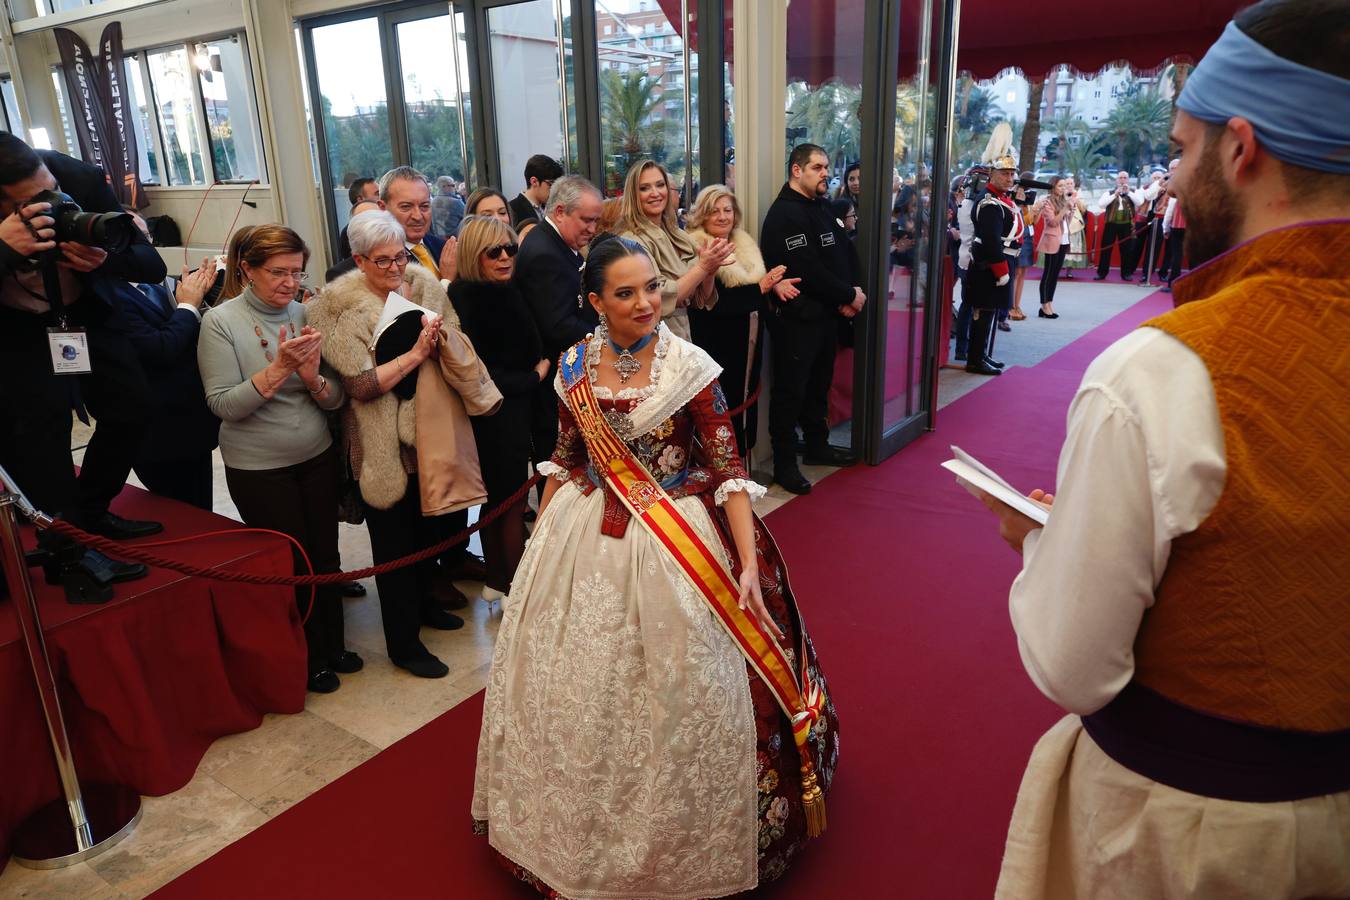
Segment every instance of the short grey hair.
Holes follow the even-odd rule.
[[[401,166],[390,170],[380,177],[378,183],[380,199],[385,201],[389,199],[389,189],[395,181],[404,180],[420,181],[428,186],[430,191],[430,185],[424,175],[418,170],[410,166]]]
[[[401,248],[406,242],[406,234],[403,227],[392,214],[384,210],[376,210],[358,214],[351,219],[347,226],[348,239],[353,253],[367,257],[377,247],[396,242]]]
[[[547,202],[546,211],[551,213],[561,205],[565,214],[575,211],[583,197],[589,194],[603,200],[602,192],[592,183],[581,175],[565,175],[554,181]]]

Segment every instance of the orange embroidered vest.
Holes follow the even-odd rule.
[[[1145,323],[1176,336],[1203,359],[1215,389],[1227,464],[1226,482],[1214,510],[1196,531],[1176,539],[1152,608],[1145,614],[1135,645],[1136,681],[1173,701],[1216,716],[1284,730],[1322,732],[1350,729],[1350,220],[1303,224],[1267,233],[1214,260],[1176,283],[1178,309]]]

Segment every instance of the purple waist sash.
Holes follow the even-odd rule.
[[[1186,792],[1217,799],[1247,802],[1284,802],[1350,790],[1350,730],[1325,733],[1292,732],[1239,723],[1192,710],[1132,681],[1109,705],[1081,719],[1085,729],[1100,748],[1117,763],[1146,778]]]

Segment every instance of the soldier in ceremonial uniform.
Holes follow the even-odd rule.
[[[971,260],[966,279],[965,296],[973,311],[967,359],[966,371],[982,375],[1000,375],[1004,364],[991,358],[993,329],[998,312],[1012,307],[1012,276],[1010,263],[1016,260],[1020,253],[1024,230],[1023,220],[1010,194],[1016,175],[1017,163],[1011,157],[1005,156],[994,160],[987,189],[975,197],[973,213],[974,234],[971,246]]]

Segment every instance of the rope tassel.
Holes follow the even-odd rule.
[[[821,836],[827,826],[827,821],[824,797],[823,793],[817,782],[817,777],[813,763],[807,758],[801,767],[802,789],[801,799],[806,822],[808,836],[813,838]]]

